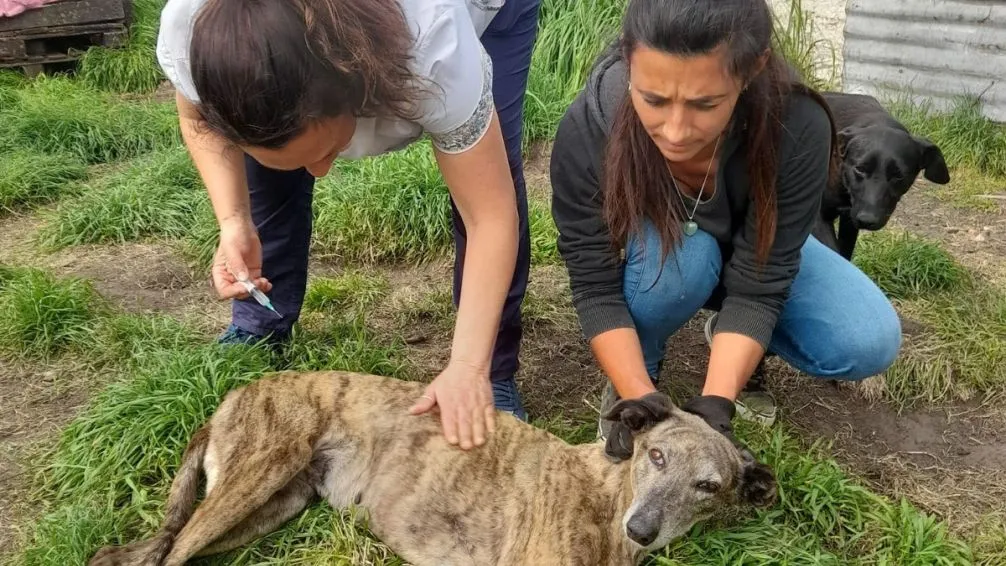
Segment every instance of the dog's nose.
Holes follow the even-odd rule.
[[[886,218],[876,212],[864,210],[859,212],[855,215],[855,221],[858,227],[868,230],[878,230],[884,226],[886,222]]]
[[[659,532],[660,522],[658,517],[653,517],[645,513],[637,513],[629,519],[626,525],[626,533],[629,538],[641,546],[645,547],[652,543],[656,538]]]

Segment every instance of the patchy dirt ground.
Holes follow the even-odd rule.
[[[782,419],[794,427],[808,444],[821,439],[830,442],[838,462],[883,493],[906,497],[924,508],[949,519],[956,530],[969,530],[982,515],[997,511],[1006,494],[1006,417],[998,408],[961,405],[899,414],[885,404],[869,402],[856,386],[837,386],[800,376],[780,363],[771,363],[770,383],[780,402]],[[56,274],[90,278],[101,295],[130,312],[157,312],[178,316],[205,329],[208,337],[223,328],[229,316],[227,305],[216,301],[203,274],[195,274],[165,246],[151,243],[79,248],[47,256],[39,254],[28,242],[38,223],[32,218],[5,219],[0,230],[0,262],[46,268]],[[568,301],[567,280],[561,265],[535,269],[525,310],[527,332],[522,351],[521,389],[531,416],[560,415],[572,419],[594,418],[603,380],[580,333]],[[0,361],[0,559],[11,550],[18,529],[36,512],[25,499],[26,478],[23,463],[33,449],[52,442],[59,427],[69,421],[84,404],[97,382],[68,368],[41,371]],[[445,306],[449,315],[450,261],[385,271],[392,293],[373,322],[378,329],[407,336],[409,360],[431,378],[447,359],[450,333],[442,318]],[[938,239],[967,263],[991,274],[1006,273],[1006,221],[994,214],[960,211],[936,199],[924,189],[910,193],[895,216],[894,225]],[[681,399],[699,388],[709,353],[701,333],[702,313],[670,341],[667,352],[675,361],[668,364],[660,386]],[[547,199],[547,159],[540,157],[527,165],[532,198]],[[395,314],[403,305],[425,304],[407,319]],[[314,275],[339,272],[338,265],[312,265]]]
[[[998,212],[990,212],[954,206],[937,198],[936,193],[939,188],[923,179],[910,190],[900,204],[890,226],[898,227],[939,242],[964,264],[978,271],[997,283],[1006,286],[1006,217],[1003,213],[1006,208],[1006,197],[1002,194],[990,195],[991,202],[998,204]],[[1000,189],[1006,194],[1006,185]]]

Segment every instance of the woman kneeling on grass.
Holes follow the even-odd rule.
[[[413,407],[415,414],[439,407],[447,440],[464,448],[482,444],[494,427],[493,406],[526,419],[514,380],[521,336],[520,306],[527,286],[530,251],[521,149],[522,104],[535,37],[540,0],[169,0],[162,14],[157,50],[158,61],[175,87],[183,137],[209,193],[220,228],[220,241],[211,274],[220,298],[234,299],[231,326],[220,339],[230,343],[286,339],[299,315],[305,293],[312,222],[312,192],[315,179],[328,173],[336,157],[357,158],[395,151],[430,133],[440,169],[451,194],[456,251],[454,297],[458,312],[450,361]],[[268,293],[282,320],[250,299],[239,281],[247,279]]]
[[[885,295],[861,271],[809,235],[835,160],[832,121],[819,96],[792,82],[788,67],[771,49],[772,19],[766,2],[746,0],[631,0],[624,18],[621,42],[599,58],[584,89],[560,122],[552,156],[553,212],[580,322],[600,366],[610,379],[602,403],[602,412],[618,397],[635,398],[654,391],[668,338],[703,307],[716,311],[705,329],[711,352],[702,393],[684,405],[729,435],[735,410],[743,418],[773,422],[775,402],[753,377],[767,349],[800,370],[817,377],[858,380],[884,371],[895,359],[901,342],[900,320]]]

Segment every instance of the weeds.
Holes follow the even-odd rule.
[[[914,236],[880,232],[867,234],[861,241],[853,261],[890,296],[895,299],[902,314],[919,320],[925,327],[924,332],[909,336],[901,354],[884,376],[885,393],[903,406],[918,402],[937,403],[949,400],[968,400],[977,395],[1005,393],[1006,387],[1001,368],[1006,367],[1006,295],[997,287],[986,284],[958,263],[938,245]]]
[[[421,143],[399,152],[376,158],[339,164],[338,172],[319,181],[315,194],[314,247],[321,254],[347,261],[369,264],[385,261],[421,261],[431,259],[447,252],[452,241],[449,195],[427,143]]]
[[[388,287],[387,279],[379,274],[371,274],[356,270],[351,270],[335,278],[321,278],[313,280],[307,290],[304,302],[304,309],[308,311],[322,311],[331,313],[350,312],[362,314],[386,294]]]
[[[906,95],[886,101],[890,111],[914,135],[927,138],[940,147],[948,164],[952,167],[968,166],[976,169],[980,172],[1000,178],[1006,177],[1006,128],[989,120],[982,112],[982,105],[978,98],[963,96],[958,98],[948,112],[936,112],[931,102],[916,104]]]
[[[804,9],[802,0],[790,0],[788,14],[784,17],[774,13],[773,47],[794,69],[802,82],[818,90],[829,90],[837,87],[837,63],[834,46],[822,39],[815,39],[815,26],[811,13]]]
[[[535,142],[553,137],[555,129],[567,106],[584,86],[591,67],[601,51],[617,37],[627,0],[542,0],[539,16],[539,32],[532,59],[528,90],[524,103],[525,149]]]
[[[17,212],[56,200],[63,194],[71,191],[73,186],[87,176],[87,168],[79,159],[71,155],[48,155],[32,151],[19,150],[2,155],[0,162],[0,214]]]
[[[144,93],[153,91],[164,77],[157,61],[155,50],[159,25],[160,13],[164,6],[166,0],[133,0],[131,4],[132,14],[128,43],[123,47],[112,49],[101,47],[91,47],[79,60],[79,75],[85,83],[99,89],[117,92],[135,92]]]
[[[62,202],[38,236],[39,243],[48,250],[83,244],[127,242],[151,236],[183,237],[190,231],[199,201],[208,200],[196,170],[183,146],[155,152],[137,159],[130,167],[101,180],[103,187],[94,183],[78,198]]]
[[[889,296],[900,299],[908,299],[934,295],[934,293],[960,291],[969,284],[967,271],[938,245],[907,233],[897,235],[891,232],[877,232],[867,234],[859,240],[853,262],[883,289]]]
[[[129,158],[154,150],[173,146],[182,143],[173,104],[150,102],[120,102],[109,95],[62,77],[37,79],[19,91],[16,102],[0,111],[0,119],[5,125],[1,126],[7,143],[11,146],[45,153],[72,154],[88,164],[106,163]]]
[[[91,344],[96,321],[95,305],[98,300],[89,283],[78,279],[58,280],[37,270],[16,270],[7,268],[0,296],[0,351],[11,357],[46,361],[59,354],[72,349],[80,350]]]

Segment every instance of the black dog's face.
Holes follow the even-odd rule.
[[[928,140],[897,129],[878,125],[865,127],[849,127],[838,133],[843,149],[842,180],[851,200],[850,215],[858,229],[878,230],[884,227],[893,213],[900,199],[909,189],[923,170],[926,179],[939,184],[949,183],[949,173],[942,153],[938,147]]]

